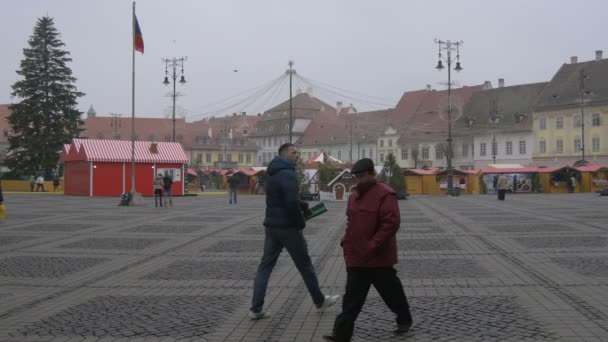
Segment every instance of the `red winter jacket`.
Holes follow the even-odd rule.
[[[382,183],[375,183],[362,197],[354,190],[348,199],[347,214],[348,221],[343,243],[343,249],[347,267],[389,267],[397,263],[397,242],[395,237],[400,225],[400,214],[397,196],[393,189]]]

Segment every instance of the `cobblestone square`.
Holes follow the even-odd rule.
[[[173,207],[155,208],[151,198],[145,198],[143,207],[116,207],[117,199],[28,194],[4,194],[10,215],[0,225],[0,341],[322,341],[321,335],[329,333],[341,305],[318,313],[289,255],[284,251],[271,277],[265,305],[274,315],[268,319],[251,322],[247,317],[255,272],[263,249],[264,196],[240,196],[238,205],[228,205],[226,196],[175,197]],[[400,262],[396,266],[409,300],[415,322],[411,331],[403,336],[393,336],[394,317],[373,287],[357,323],[354,341],[607,341],[608,337],[608,227],[605,211],[608,199],[591,194],[529,195],[510,195],[505,202],[483,195],[451,197],[414,196],[400,202],[402,222],[398,237]],[[345,202],[327,202],[328,213],[309,221],[304,231],[321,286],[327,294],[343,294],[346,272],[339,243],[344,231]],[[32,208],[40,208],[32,216]]]

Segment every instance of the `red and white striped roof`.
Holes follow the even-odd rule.
[[[77,160],[91,162],[131,162],[132,154],[132,145],[131,141],[119,140],[80,139],[74,139],[70,147],[64,146],[64,150],[61,155],[61,161],[72,161]],[[188,163],[189,159],[180,143],[170,142],[157,142],[157,149],[158,153],[152,153],[151,148],[153,142],[145,141],[135,141],[135,162],[142,163]]]

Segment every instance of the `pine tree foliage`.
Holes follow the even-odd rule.
[[[385,161],[381,175],[382,180],[394,189],[398,193],[402,193],[406,192],[405,181],[404,176],[401,171],[401,169],[397,162],[396,157],[391,153],[389,153]]]
[[[68,143],[82,131],[81,112],[76,109],[77,99],[84,95],[75,87],[76,78],[72,76],[72,71],[66,64],[72,61],[68,51],[63,50],[64,44],[60,39],[60,34],[56,29],[52,18],[46,16],[38,19],[32,35],[28,41],[28,46],[23,51],[24,57],[17,72],[21,79],[12,85],[12,96],[18,101],[10,106],[11,114],[8,119],[12,132],[9,137],[10,153],[7,163],[14,175],[29,175],[43,173],[48,176],[57,165],[59,154],[64,143]]]

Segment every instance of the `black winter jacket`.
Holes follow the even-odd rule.
[[[267,169],[268,179],[266,187],[266,212],[264,225],[270,227],[303,229],[306,224],[304,219],[303,212],[308,206],[306,202],[300,201],[299,197],[297,180],[295,170],[295,166],[285,158],[278,156],[271,161]]]

